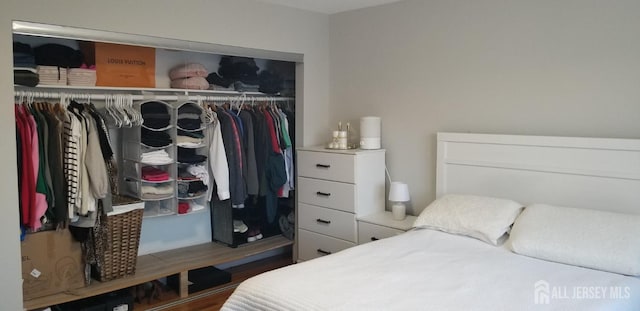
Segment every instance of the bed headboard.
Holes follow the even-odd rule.
[[[640,140],[508,135],[453,133],[438,133],[436,192],[437,197],[447,193],[456,193],[482,195],[512,199],[525,204],[538,203],[640,214]]]

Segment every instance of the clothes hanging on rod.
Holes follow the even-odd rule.
[[[25,230],[38,231],[43,225],[49,228],[63,227],[67,225],[86,227],[91,227],[95,221],[96,200],[104,198],[116,186],[115,178],[108,178],[117,172],[109,137],[104,120],[92,104],[82,104],[73,101],[67,105],[59,103],[35,102],[33,95],[26,99],[18,97],[15,105],[16,135],[18,150],[18,168],[20,223]]]
[[[285,103],[291,102],[296,99],[292,97],[284,97],[255,94],[249,95],[242,93],[233,92],[213,94],[209,95],[191,94],[188,93],[179,95],[171,94],[166,95],[154,94],[137,95],[129,94],[118,94],[113,91],[110,93],[101,93],[97,90],[82,92],[70,92],[50,90],[48,91],[36,91],[31,88],[28,90],[18,90],[14,93],[16,97],[23,97],[32,96],[41,99],[55,99],[66,98],[92,101],[93,100],[105,100],[111,98],[116,95],[126,96],[135,101],[143,100],[176,101],[201,101],[223,103],[233,102],[242,99],[249,100]],[[229,93],[237,93],[235,94],[227,94]]]
[[[234,213],[234,222],[240,226],[247,222],[248,228],[248,242],[261,238],[260,226],[275,223],[280,198],[287,198],[290,191],[294,189],[293,160],[293,140],[289,132],[290,126],[289,117],[293,118],[293,113],[286,113],[274,104],[242,105],[227,105],[206,107],[218,118],[217,125],[212,125],[211,130],[219,129],[222,143],[210,143],[211,172],[215,174],[218,169],[213,167],[213,163],[220,163],[214,159],[227,159],[229,188],[226,188],[225,178],[221,184],[218,176],[214,176],[218,192],[223,185],[222,193],[229,195]],[[219,200],[225,200],[219,195]]]

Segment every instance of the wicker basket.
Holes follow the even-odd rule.
[[[143,213],[143,209],[135,209],[124,213],[107,216],[103,216],[102,220],[105,230],[102,230],[100,239],[106,244],[100,248],[96,248],[98,264],[94,268],[94,277],[101,281],[106,281],[115,279],[134,274],[136,267],[142,220]]]

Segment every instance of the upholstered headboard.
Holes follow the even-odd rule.
[[[513,199],[524,204],[538,203],[640,214],[640,140],[566,137],[450,133],[438,133],[437,175],[436,192],[437,197],[447,193],[458,193],[482,195]]]

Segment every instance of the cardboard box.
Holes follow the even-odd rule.
[[[75,241],[68,230],[47,231],[28,234],[21,244],[22,264],[23,292],[24,299],[27,300],[57,293],[72,289],[76,289],[84,286],[84,268],[80,243]]]
[[[94,45],[94,59],[96,67],[96,86],[125,87],[136,87],[155,88],[155,79],[156,53],[155,48],[147,47],[97,42]],[[90,56],[90,47],[85,47],[82,49],[86,59],[92,60]]]

